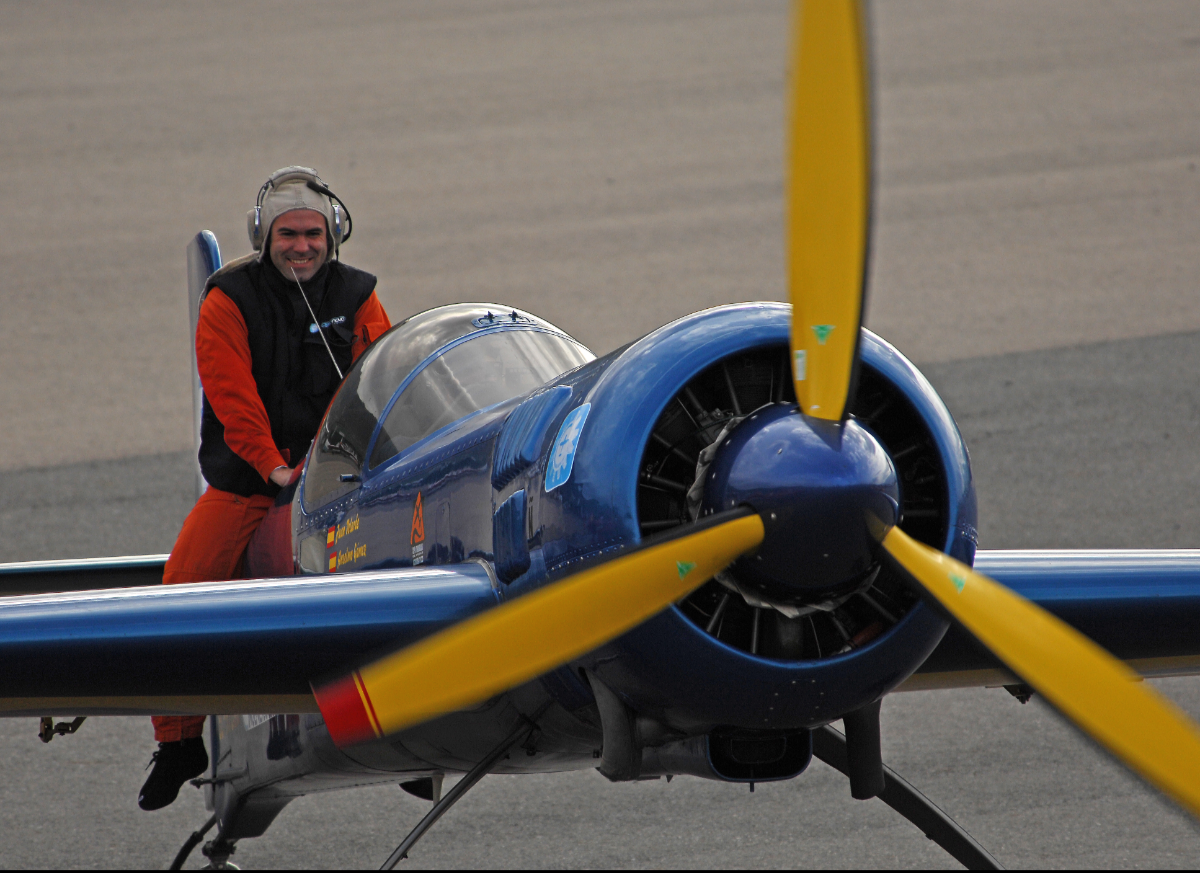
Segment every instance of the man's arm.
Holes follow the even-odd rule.
[[[352,356],[352,361],[356,361],[365,349],[391,327],[390,321],[376,295],[373,291],[367,300],[363,303],[355,314],[353,331],[354,335],[351,346]]]
[[[268,415],[258,394],[252,372],[247,327],[239,309],[219,288],[213,287],[206,296],[198,320],[196,339],[197,366],[205,396],[225,429],[224,438],[230,449],[253,466],[264,480],[286,485],[289,470],[273,439]],[[275,481],[276,473],[283,481]]]

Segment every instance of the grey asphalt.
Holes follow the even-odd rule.
[[[362,3],[337,5],[227,4],[44,4],[0,4],[0,152],[8,163],[0,228],[0,298],[9,317],[0,352],[0,561],[167,551],[191,498],[182,243],[203,225],[215,229],[230,255],[241,251],[241,212],[268,171],[291,162],[313,162],[361,218],[346,258],[377,273],[393,316],[454,299],[500,299],[539,311],[603,352],[670,318],[719,301],[782,297],[780,204],[785,5],[776,3]],[[1186,2],[905,2],[876,3],[873,24],[879,65],[880,179],[870,325],[912,355],[948,402],[973,453],[984,547],[1200,547],[1200,388],[1200,263],[1193,240],[1199,223],[1200,18]],[[949,859],[877,801],[852,802],[842,778],[817,762],[801,778],[756,790],[692,780],[613,786],[594,773],[488,778],[423,840],[410,866],[948,866]],[[1035,701],[1023,707],[1001,690],[893,694],[884,704],[885,757],[1010,866],[1196,867],[1200,862],[1200,831]],[[162,867],[205,814],[194,790],[161,814],[140,814],[134,801],[152,745],[145,719],[90,719],[78,735],[42,746],[28,720],[0,720],[0,866]],[[395,787],[303,798],[234,859],[248,867],[377,866],[425,808]],[[1200,717],[1200,679],[1158,683],[1195,717]]]

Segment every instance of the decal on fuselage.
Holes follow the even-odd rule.
[[[296,714],[278,714],[269,717],[270,729],[266,749],[266,756],[268,760],[280,760],[299,757],[303,752],[300,736],[300,716]]]
[[[357,514],[341,524],[337,525],[330,530],[334,532],[334,544],[338,543],[345,537],[359,529],[360,523],[359,517]]]
[[[367,545],[364,543],[359,543],[355,542],[337,551],[334,557],[336,558],[336,568],[339,569],[348,564],[356,563],[361,559],[365,558],[367,554]]]
[[[359,514],[355,515],[338,524],[328,527],[326,545],[330,551],[328,557],[328,571],[332,572],[348,564],[356,563],[367,555],[367,544],[355,541],[342,545],[343,540],[358,531],[360,524]]]
[[[570,478],[579,441],[591,404],[585,403],[571,412],[564,420],[554,441],[549,458],[544,486],[546,492],[550,492],[566,483]]]
[[[418,492],[414,507],[410,538],[410,544],[412,548],[412,565],[417,566],[424,563],[424,548],[425,530],[422,493]]]

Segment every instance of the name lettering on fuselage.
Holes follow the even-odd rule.
[[[344,549],[340,550],[336,553],[336,568],[339,569],[347,564],[354,564],[367,555],[367,544],[356,543]],[[333,559],[331,556],[331,563]]]
[[[346,565],[355,563],[367,555],[367,544],[355,542],[350,546],[339,548],[340,541],[359,530],[360,517],[356,514],[341,523],[328,527],[326,545],[330,552],[328,556],[328,571],[332,572]]]
[[[413,517],[410,535],[410,544],[412,548],[412,565],[417,566],[424,563],[424,548],[425,530],[422,493],[419,491],[414,506]]]
[[[342,538],[358,530],[360,523],[359,516],[356,514],[353,518],[349,518],[343,523],[335,527],[335,534],[334,543],[340,542]]]

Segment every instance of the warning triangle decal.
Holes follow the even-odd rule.
[[[425,529],[423,511],[423,500],[422,495],[419,491],[415,502],[411,532],[410,537],[410,544],[415,545],[423,542],[425,538]]]

